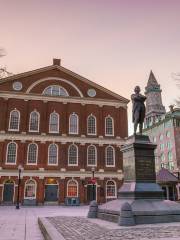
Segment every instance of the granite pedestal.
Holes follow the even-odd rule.
[[[110,201],[100,206],[99,205],[97,217],[102,219],[119,223],[120,226],[123,221],[123,225],[125,225],[126,219],[120,219],[126,215],[120,213],[122,209],[124,210],[126,205],[132,210],[132,215],[134,219],[134,224],[143,224],[156,223],[175,222],[180,221],[180,204],[169,200],[164,200],[163,195],[163,191],[161,187],[156,183],[155,162],[154,149],[155,151],[156,145],[151,143],[148,136],[138,135],[134,135],[128,139],[126,144],[122,148],[123,156],[123,160],[124,182],[122,186],[118,192],[118,199]]]

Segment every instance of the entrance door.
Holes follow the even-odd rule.
[[[3,201],[6,203],[13,203],[14,189],[14,183],[12,182],[6,182],[4,185],[3,197]]]
[[[94,200],[97,200],[96,199],[96,185],[94,185],[94,189],[92,184],[88,184],[90,185],[87,185],[87,201],[90,202]],[[93,190],[94,192],[94,196],[93,195]],[[93,200],[93,196],[94,198]]]
[[[45,185],[45,201],[53,202],[54,201],[58,201],[58,185]]]

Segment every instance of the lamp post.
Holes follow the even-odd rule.
[[[95,200],[95,177],[94,179],[95,168],[93,167],[91,168],[92,176],[92,181],[91,181],[93,185],[93,200]]]
[[[21,177],[21,173],[23,169],[22,165],[19,165],[18,168],[18,187],[17,198],[16,209],[19,209],[19,195],[20,187]]]

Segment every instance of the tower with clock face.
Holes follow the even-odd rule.
[[[146,110],[145,123],[145,127],[149,127],[153,124],[164,114],[166,113],[165,108],[162,103],[161,91],[160,86],[157,81],[152,71],[151,70],[149,77],[147,85],[145,89],[145,94],[147,98],[146,103]]]

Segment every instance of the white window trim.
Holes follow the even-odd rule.
[[[29,118],[29,132],[39,132],[40,118],[40,113],[36,110],[35,110],[31,112]],[[30,130],[30,125],[31,115],[34,111],[35,112],[38,114],[38,130]]]
[[[76,113],[72,112],[74,113],[70,114],[69,119],[69,134],[75,134],[73,135],[78,134],[79,134],[79,117]],[[76,115],[77,117],[77,131],[75,132],[71,132],[70,129],[70,118],[72,115]]]
[[[49,117],[49,133],[59,133],[59,114],[58,113],[54,111],[54,112],[51,113]],[[51,131],[50,128],[50,124],[51,114],[56,114],[58,117],[58,130],[56,131]]]
[[[51,87],[51,95],[49,96],[55,96],[57,95],[52,95],[52,87],[58,87],[60,89],[61,88],[66,92],[67,96],[62,95],[58,95],[56,96],[64,97],[68,97],[69,95],[69,94],[65,88],[59,85],[50,85],[44,89],[42,94],[45,95],[46,95],[45,92],[47,88]]]
[[[96,146],[91,144],[91,145],[90,144],[87,148],[87,166],[97,166],[97,150]],[[92,147],[92,145],[95,149],[95,165],[91,164],[88,164],[88,151],[90,147]]]
[[[20,111],[15,108],[15,109],[10,112],[9,118],[9,122],[8,131],[17,131],[18,132],[19,131],[20,121]],[[15,112],[13,111],[17,111],[19,115],[18,124],[18,129],[12,129],[10,128],[11,116],[12,112]]]
[[[105,136],[114,136],[114,121],[113,117],[112,117],[109,115],[105,117]],[[107,118],[111,118],[112,122],[112,134],[107,134],[106,131],[106,120]]]
[[[87,118],[87,135],[93,136],[97,135],[97,125],[96,116],[91,113]],[[88,130],[88,121],[89,117],[90,117],[93,116],[95,120],[95,133],[89,133]]]
[[[73,179],[69,179],[67,183],[67,189],[66,193],[67,197],[73,197],[71,198],[75,197],[79,197],[79,185],[77,180]],[[77,186],[77,195],[75,196],[68,196],[68,186],[70,181],[72,181],[76,182]]]
[[[57,144],[53,143],[51,143],[48,147],[48,166],[58,166],[58,153],[59,149]],[[50,147],[52,144],[56,145],[57,149],[57,163],[54,164],[50,163],[49,162],[49,151]]]
[[[115,167],[115,150],[113,146],[110,145],[106,147],[105,150],[105,155],[106,167]],[[107,148],[110,147],[113,149],[113,160],[114,164],[112,165],[107,165]]]
[[[79,153],[78,146],[75,144],[71,144],[70,146],[69,144],[68,151],[68,166],[78,166],[78,162],[80,161],[78,161]],[[76,147],[77,151],[77,163],[75,164],[70,164],[69,161],[69,150],[72,145]]]
[[[33,179],[28,179],[27,181],[26,179],[24,190],[24,199],[28,199],[32,200],[36,199],[37,193],[36,195],[37,191],[37,182]],[[25,194],[26,189],[26,185],[28,185],[27,182],[29,181],[34,181],[35,185],[35,197],[26,197]],[[29,183],[29,185],[30,185],[30,184]]]
[[[17,159],[17,154],[18,144],[17,143],[12,141],[13,142],[9,142],[7,145],[6,150],[6,165],[16,165]],[[11,143],[15,143],[16,145],[16,156],[15,161],[16,162],[12,163],[7,162],[8,150],[9,143],[10,145]]]
[[[117,186],[115,181],[113,180],[107,180],[106,185],[106,199],[112,199],[117,198]],[[107,196],[107,185],[109,181],[114,182],[115,190],[115,196]]]
[[[35,143],[29,143],[28,145],[27,158],[27,165],[37,165],[38,157],[38,145]],[[29,163],[28,160],[29,147],[31,144],[35,144],[37,147],[36,161],[36,163]]]

